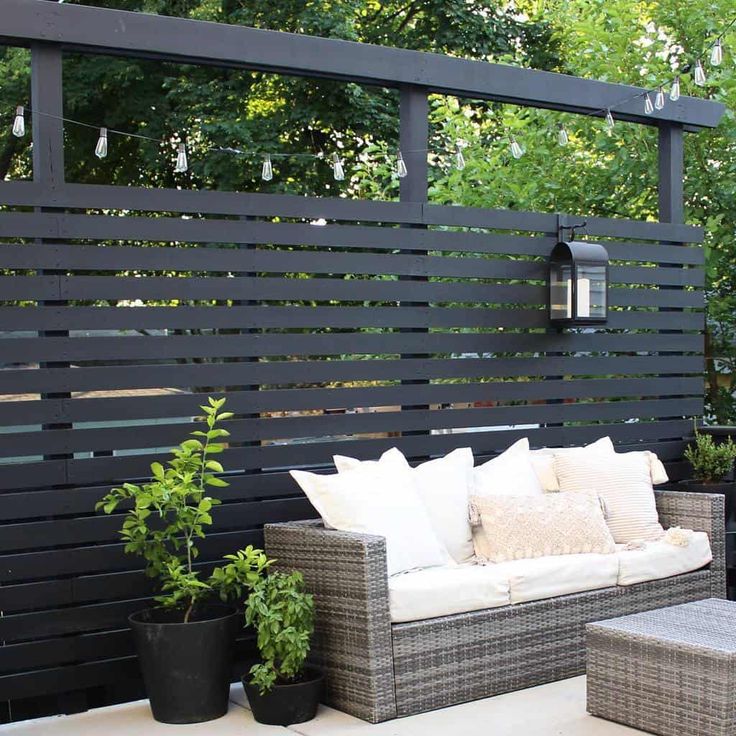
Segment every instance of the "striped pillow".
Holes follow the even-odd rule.
[[[616,543],[624,544],[636,541],[654,541],[663,537],[664,531],[659,522],[652,482],[649,460],[645,453],[634,452],[621,454],[589,455],[577,453],[555,456],[554,467],[559,483],[561,492],[580,492],[599,496],[603,501],[606,512],[606,521]]]

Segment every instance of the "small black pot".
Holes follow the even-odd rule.
[[[242,682],[255,720],[261,724],[286,726],[311,720],[315,717],[323,693],[324,677],[323,673],[316,669],[306,668],[302,680],[295,683],[276,685],[265,695],[260,694],[258,687],[249,684],[250,675],[242,676]]]
[[[238,629],[240,616],[234,609],[223,606],[212,606],[195,616],[187,623],[181,623],[182,612],[159,608],[149,609],[130,615],[129,621],[133,630],[145,687],[154,719],[163,723],[178,724],[197,723],[217,719],[227,713],[234,638]]]

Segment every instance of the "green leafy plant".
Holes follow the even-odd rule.
[[[313,630],[314,609],[313,596],[305,592],[303,577],[299,572],[284,573],[276,571],[259,580],[248,598],[245,613],[246,623],[254,627],[257,633],[257,644],[262,661],[250,669],[251,683],[259,688],[261,695],[269,692],[275,684],[284,684],[297,680],[302,673],[310,647],[310,641]]]
[[[191,437],[172,450],[167,467],[155,461],[151,466],[153,476],[150,482],[142,485],[127,483],[112,489],[95,507],[110,515],[122,504],[128,506],[120,533],[125,543],[125,552],[142,556],[146,563],[146,575],[159,579],[162,593],[154,599],[164,607],[182,610],[184,623],[189,621],[194,610],[200,605],[216,597],[225,603],[238,604],[256,584],[272,562],[262,550],[249,546],[225,557],[227,563],[214,569],[209,578],[201,579],[199,571],[194,569],[194,562],[198,556],[197,540],[205,538],[205,528],[213,523],[211,510],[221,502],[207,493],[208,488],[226,487],[228,483],[214,474],[224,472],[221,463],[212,457],[226,448],[219,440],[229,436],[229,432],[217,425],[232,417],[232,413],[220,411],[225,402],[225,398],[217,400],[210,397],[207,404],[200,407],[205,414],[206,429],[192,432]]]
[[[685,452],[685,456],[692,466],[694,478],[704,483],[716,483],[722,480],[732,470],[736,456],[736,445],[729,436],[726,442],[717,443],[711,435],[700,432],[695,428],[695,443],[688,446]]]

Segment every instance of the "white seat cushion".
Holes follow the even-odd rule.
[[[514,604],[570,594],[583,591],[616,586],[618,574],[618,559],[616,554],[589,554],[561,555],[509,561],[488,566],[495,570],[509,581],[511,603]]]
[[[626,550],[619,544],[617,554],[619,566],[618,584],[624,586],[668,577],[696,570],[713,561],[708,535],[703,532],[690,532],[688,546],[677,546],[662,540],[646,543],[643,549]]]
[[[510,601],[508,581],[498,566],[483,566],[470,564],[450,567],[438,567],[415,571],[390,577],[388,581],[391,619],[393,623],[420,620],[508,605]]]

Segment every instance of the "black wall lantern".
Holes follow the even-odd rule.
[[[593,243],[574,241],[574,229],[570,242],[558,242],[552,251],[550,258],[549,285],[549,312],[550,322],[557,327],[603,324],[607,319],[608,253],[602,245]]]

